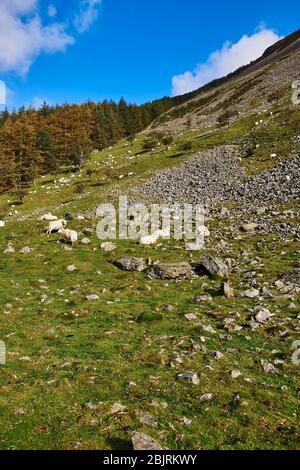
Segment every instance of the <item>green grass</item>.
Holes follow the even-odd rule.
[[[220,280],[204,278],[174,282],[148,279],[144,273],[127,273],[116,269],[112,261],[126,254],[168,262],[198,262],[199,253],[187,253],[182,243],[164,242],[156,248],[141,248],[136,242],[118,241],[115,253],[104,253],[99,250],[100,241],[92,234],[90,246],[78,246],[71,251],[65,251],[56,234],[48,240],[44,233],[45,222],[37,222],[36,210],[53,211],[58,217],[70,212],[76,215],[95,208],[99,203],[116,198],[115,189],[122,193],[139,180],[150,176],[154,170],[177,165],[192,153],[226,143],[238,143],[247,134],[262,143],[265,135],[276,136],[277,143],[290,151],[288,134],[282,124],[287,118],[293,127],[300,115],[296,109],[292,114],[268,121],[263,129],[254,129],[255,117],[240,119],[228,128],[213,129],[211,135],[203,137],[203,129],[177,136],[169,152],[163,146],[150,153],[142,153],[143,135],[138,136],[131,146],[123,141],[112,148],[93,154],[90,161],[70,181],[69,187],[53,183],[69,173],[38,179],[21,206],[12,207],[9,194],[0,196],[0,211],[2,215],[13,212],[4,229],[0,229],[0,252],[12,240],[16,249],[16,254],[0,255],[0,338],[6,342],[8,363],[0,368],[0,410],[1,416],[0,449],[131,449],[130,433],[137,430],[148,432],[169,449],[294,449],[299,447],[298,407],[299,371],[291,361],[291,344],[298,334],[295,328],[299,308],[287,311],[288,300],[273,298],[262,301],[277,317],[270,324],[282,321],[290,336],[283,337],[264,328],[254,332],[226,332],[219,317],[229,317],[232,310],[240,313],[237,324],[244,324],[251,316],[253,307],[262,302],[237,298],[225,299],[219,295]],[[244,233],[238,241],[228,232],[228,220],[217,219],[208,223],[212,234],[204,252],[214,253],[216,244],[223,238],[228,243],[228,253],[219,256],[233,258],[243,271],[233,273],[229,281],[237,294],[246,288],[242,283],[244,273],[256,270],[260,282],[271,285],[281,273],[298,266],[299,243],[289,237],[284,243],[276,234],[250,236]],[[267,146],[247,159],[243,158],[246,170],[256,165],[255,171],[266,167]],[[273,362],[276,357],[286,360],[277,375],[265,375],[260,363],[261,358]],[[177,373],[189,370],[197,372],[200,380],[199,386],[191,386],[176,380]],[[139,421],[139,411],[149,411],[159,423],[155,429]],[[185,313],[195,313],[204,326],[211,325],[217,333],[205,333],[201,325],[184,319]],[[94,221],[74,221],[68,225],[78,230],[94,226]],[[193,302],[195,295],[208,293],[214,300],[198,305]],[[123,413],[112,415],[109,409],[116,401],[127,407]],[[183,364],[169,365],[172,352],[181,353]],[[178,148],[186,141],[192,141],[193,150],[179,153]],[[26,256],[17,253],[26,244],[35,250]],[[213,360],[209,353],[218,350],[225,354],[221,360]],[[93,292],[100,296],[99,301],[89,302],[84,298]],[[204,393],[214,393],[214,398],[208,402],[199,400]],[[239,379],[231,379],[231,369],[239,369],[242,375]],[[206,336],[206,352],[194,346],[201,344],[201,336]],[[240,220],[232,220],[235,235],[239,234]],[[261,257],[260,267],[254,267],[249,263],[257,256]],[[189,427],[182,424],[183,416],[193,420]],[[72,263],[79,269],[71,273],[65,268]],[[115,165],[106,164],[110,154],[115,157]],[[85,405],[90,402],[100,404],[94,410]],[[239,402],[232,402],[233,393],[239,393]],[[249,261],[245,262],[242,252],[249,251]],[[77,192],[79,182],[84,193]],[[290,204],[299,208],[299,202]],[[89,177],[87,169],[94,171]]]

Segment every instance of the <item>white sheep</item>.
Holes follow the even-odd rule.
[[[160,238],[169,238],[170,236],[170,230],[168,229],[161,229],[163,230],[158,230],[153,233],[153,234],[145,236],[140,238],[140,245],[143,246],[150,246],[155,244],[159,239]]]
[[[58,217],[54,216],[51,212],[46,214],[45,214],[39,218],[39,221],[54,221],[58,220]]]
[[[64,227],[63,227],[58,230],[58,231],[62,236],[68,240],[70,240],[73,246],[78,240],[78,233],[74,230],[65,229]]]
[[[153,233],[153,234],[141,237],[140,240],[140,245],[143,246],[150,246],[155,244],[158,240],[160,236],[159,230]]]
[[[66,227],[67,223],[66,220],[62,219],[60,219],[58,220],[49,222],[49,226],[47,232],[47,236],[51,235],[52,232],[57,232],[62,228]]]
[[[6,227],[5,226],[5,222],[1,220],[0,221],[0,228]]]

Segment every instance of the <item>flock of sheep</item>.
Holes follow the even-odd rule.
[[[68,229],[66,229],[67,223],[68,222],[64,219],[59,219],[55,216],[50,213],[44,215],[39,219],[49,221],[49,225],[46,233],[47,233],[48,238],[53,232],[56,232],[60,234],[67,240],[71,241],[72,245],[76,244],[78,241],[78,235],[77,231]]]
[[[78,242],[78,232],[74,230],[66,229],[67,221],[64,219],[59,219],[51,213],[47,213],[40,217],[38,221],[48,221],[49,223],[46,233],[48,238],[52,233],[58,233],[62,235],[66,240],[70,241],[72,245],[76,245]],[[167,229],[157,230],[153,233],[149,235],[141,236],[139,242],[141,246],[151,246],[156,244],[160,238],[165,239],[170,238],[170,228]],[[204,225],[201,229],[202,235],[207,238],[210,235],[209,230]],[[0,228],[5,226],[5,222],[0,219]]]

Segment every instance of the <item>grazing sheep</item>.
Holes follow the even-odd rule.
[[[78,240],[78,233],[74,230],[64,229],[66,228],[61,227],[58,231],[58,233],[62,234],[65,238],[71,241],[72,245],[74,245]]]
[[[58,220],[58,217],[57,217],[53,215],[51,214],[53,213],[48,213],[46,214],[45,214],[39,218],[39,221],[54,221]]]
[[[160,234],[158,230],[151,235],[144,236],[140,238],[140,245],[143,246],[150,246],[155,244],[158,240],[160,236]]]
[[[152,234],[140,238],[140,245],[143,246],[150,246],[155,244],[159,239],[160,238],[169,238],[170,236],[170,230],[168,229],[161,229],[163,230],[158,230]]]
[[[47,232],[46,231],[48,237],[52,232],[57,232],[62,228],[66,227],[67,223],[64,219],[60,219],[58,220],[49,222],[49,226]]]

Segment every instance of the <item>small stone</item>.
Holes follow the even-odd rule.
[[[190,264],[186,263],[161,263],[148,269],[148,276],[162,279],[181,279],[194,277],[194,272]]]
[[[275,368],[273,364],[269,363],[266,361],[261,361],[263,369],[266,373],[268,373],[273,374],[278,372],[276,368]]]
[[[166,304],[162,306],[162,309],[167,311],[169,312],[173,312],[175,308],[173,305],[169,304]],[[150,290],[148,291],[151,291],[151,287],[150,286],[146,286],[146,288],[150,287]]]
[[[234,297],[234,293],[233,290],[228,282],[222,282],[221,287],[221,295],[222,295],[226,298],[232,298]]]
[[[154,427],[157,426],[157,422],[153,416],[148,413],[144,412],[140,412],[140,421],[143,425],[144,424]]]
[[[116,403],[113,404],[109,411],[112,414],[116,414],[121,413],[125,411],[126,407],[121,404],[116,402]]]
[[[183,316],[187,319],[186,320],[190,321],[197,320],[197,316],[191,313],[190,314],[186,314]]]
[[[204,331],[208,333],[212,333],[212,334],[216,333],[216,330],[210,325],[202,325],[203,332]]]
[[[142,432],[133,432],[131,437],[132,439],[133,449],[136,450],[142,450],[151,451],[160,450],[164,450],[162,446],[153,438],[147,434]]]
[[[210,302],[214,299],[209,295],[198,295],[194,298],[194,302],[196,303],[209,302]]]
[[[145,260],[141,258],[131,257],[126,256],[117,260],[114,264],[121,269],[127,271],[135,271],[140,272],[145,270],[146,269],[146,265]]]
[[[245,291],[240,294],[240,297],[253,298],[259,297],[260,293],[260,291],[258,289],[252,288]]]
[[[228,268],[224,262],[218,258],[214,257],[210,255],[202,255],[200,259],[200,263],[211,276],[229,277],[229,272]]]
[[[24,247],[21,249],[19,251],[20,254],[28,254],[32,251],[30,247],[26,246],[27,247]]]
[[[260,323],[264,323],[268,321],[271,317],[272,316],[269,310],[265,308],[261,308],[258,313],[255,317],[256,321],[258,321]]]
[[[183,362],[181,358],[179,353],[175,352],[173,352],[172,354],[171,352],[170,359],[170,360],[171,365],[174,361],[175,362],[179,364],[182,364]]]
[[[14,246],[12,244],[8,244],[8,245],[4,251],[3,252],[4,254],[13,253],[15,252]]]
[[[209,401],[213,399],[214,395],[213,393],[205,393],[207,394],[202,394],[204,395],[200,396],[200,400],[203,401]]]
[[[85,234],[88,235],[90,235],[94,233],[94,230],[91,228],[85,228],[81,231]]]
[[[283,282],[279,280],[277,280],[274,284],[274,286],[278,289],[276,290],[280,290],[284,288],[285,287]]]
[[[100,246],[100,247],[103,251],[108,252],[114,251],[117,247],[118,246],[114,243],[110,242],[103,242]]]
[[[27,413],[26,412],[24,409],[24,408],[19,407],[18,409],[17,407],[14,413],[15,415],[19,415]]]
[[[234,380],[235,379],[241,376],[242,375],[240,371],[236,369],[235,369],[231,371],[231,376]]]
[[[99,420],[95,418],[93,419],[91,419],[89,423],[89,426],[92,427],[97,427],[99,424]]]
[[[190,426],[188,425],[192,424],[192,420],[185,417],[184,417],[182,418],[181,418],[180,422],[185,426]]]
[[[244,232],[253,232],[257,229],[258,225],[255,223],[246,223],[241,226],[241,230]]]
[[[180,380],[194,385],[198,385],[199,383],[199,379],[197,373],[196,373],[189,371],[187,372],[178,374],[177,377]]]
[[[97,403],[90,402],[86,403],[85,402],[85,407],[91,410],[98,410],[102,404],[101,402]]]
[[[90,301],[94,301],[99,300],[99,296],[95,294],[91,294],[91,295],[86,296],[86,300]]]
[[[293,285],[299,287],[300,287],[300,268],[297,268],[293,270],[285,273],[284,273],[280,279],[280,281],[284,283],[284,285]]]
[[[285,308],[289,310],[290,309],[295,309],[296,307],[297,306],[293,303],[289,303],[291,304],[288,304]]]
[[[67,267],[67,271],[72,272],[78,269],[76,267],[75,265],[70,265]]]
[[[300,348],[298,348],[292,355],[292,363],[295,365],[299,366],[300,364]]]
[[[293,341],[292,346],[291,344],[291,349],[295,350],[300,348],[300,340],[297,340]]]
[[[88,238],[86,237],[82,239],[81,242],[82,244],[87,245],[91,243],[91,240]]]
[[[274,296],[266,289],[268,288],[264,287],[261,290],[261,295],[265,298],[271,298]]]
[[[210,354],[215,358],[213,359],[217,359],[218,360],[223,358],[224,356],[224,354],[219,351],[214,351]]]

